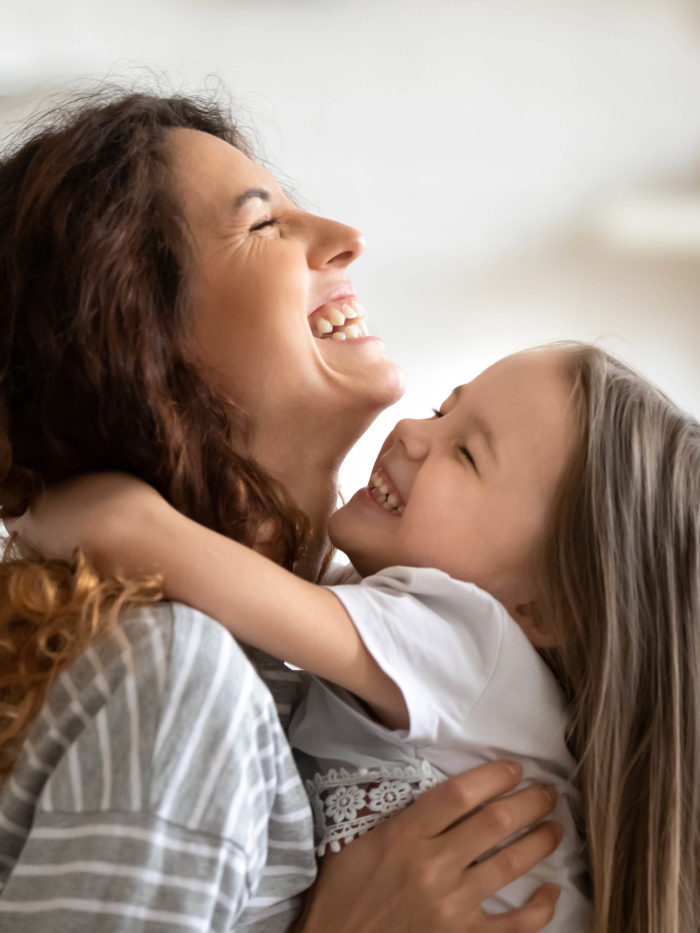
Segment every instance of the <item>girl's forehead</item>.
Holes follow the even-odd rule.
[[[571,378],[564,354],[559,351],[546,349],[521,352],[498,361],[469,382],[455,388],[450,396],[447,407],[468,424],[476,426],[494,447],[509,444],[522,447],[531,443],[536,438],[539,445],[552,441],[552,446],[559,446],[562,440],[567,446],[576,431],[571,402]]]
[[[462,401],[471,404],[486,404],[515,398],[525,391],[529,394],[545,391],[551,395],[555,395],[565,388],[568,393],[570,377],[564,354],[557,349],[540,349],[523,351],[500,359],[481,372],[470,381],[457,386],[452,391],[448,399],[454,403]]]

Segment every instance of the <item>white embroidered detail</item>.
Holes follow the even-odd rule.
[[[343,768],[331,769],[324,773],[317,773],[305,783],[313,811],[317,855],[322,856],[327,848],[335,852],[354,838],[363,834],[398,810],[410,804],[427,789],[436,785],[441,778],[427,761],[423,760],[417,766],[403,765],[362,768],[351,772]]]

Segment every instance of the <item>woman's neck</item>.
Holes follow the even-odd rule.
[[[329,547],[327,532],[328,519],[338,505],[338,470],[343,457],[325,460],[306,454],[305,447],[301,443],[292,456],[282,458],[280,448],[275,449],[274,464],[269,462],[271,458],[258,454],[256,458],[285,489],[296,505],[307,516],[312,531],[310,545],[304,554],[296,563],[294,569],[296,574],[310,580],[317,580]]]
[[[345,410],[342,417],[329,417],[325,422],[319,417],[274,419],[271,414],[264,418],[255,433],[251,452],[257,461],[284,487],[295,503],[308,517],[313,532],[312,547],[295,566],[296,573],[310,580],[316,580],[329,547],[327,528],[329,518],[338,506],[338,475],[340,467],[349,450],[367,428],[380,409]]]
[[[310,522],[312,533],[310,545],[303,557],[295,564],[295,573],[309,580],[317,580],[330,545],[327,533],[328,519],[338,505],[337,471],[317,470],[314,474],[304,470],[303,475],[296,475],[295,480],[289,480],[284,484],[297,505],[307,516]]]

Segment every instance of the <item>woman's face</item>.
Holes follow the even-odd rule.
[[[198,353],[213,382],[250,415],[253,426],[253,452],[271,471],[286,443],[296,445],[300,467],[310,444],[321,458],[336,445],[340,457],[380,411],[399,397],[403,388],[401,370],[387,358],[382,340],[364,335],[348,267],[363,252],[363,237],[353,228],[301,211],[282,191],[271,175],[236,149],[212,135],[185,129],[171,131],[169,145],[172,170],[195,248],[194,329]]]

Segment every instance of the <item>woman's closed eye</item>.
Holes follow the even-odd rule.
[[[278,223],[278,218],[273,217],[263,220],[259,221],[252,225],[249,229],[250,232],[255,232],[263,229],[267,227],[272,227]]]

